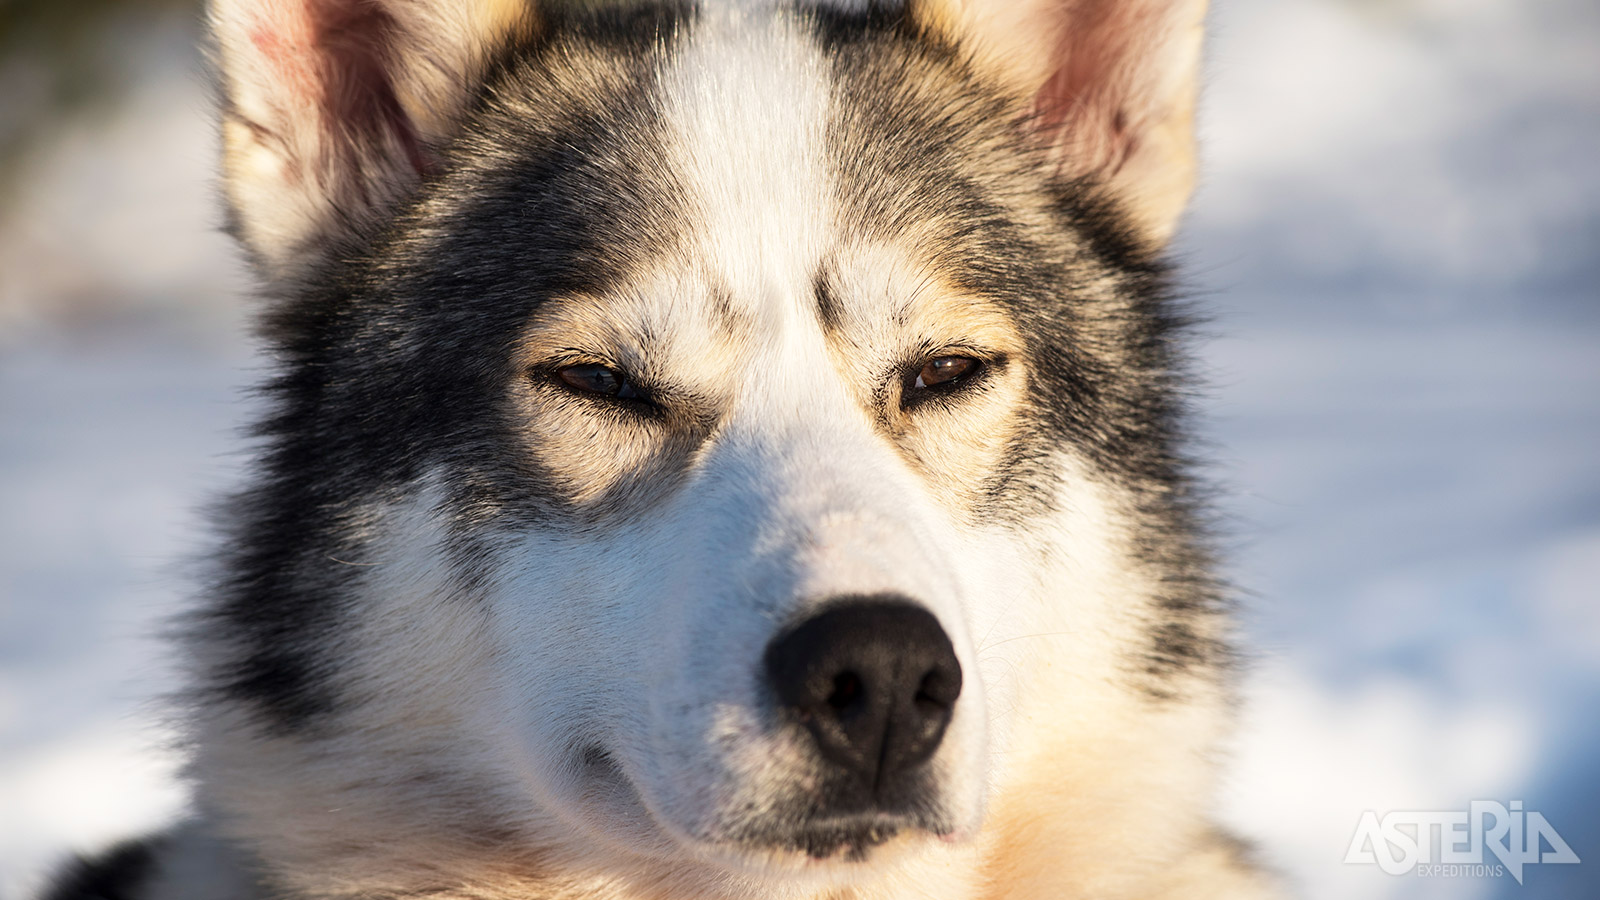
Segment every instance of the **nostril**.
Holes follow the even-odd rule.
[[[915,699],[919,705],[925,705],[931,709],[945,710],[953,706],[959,695],[960,685],[958,678],[952,678],[948,672],[936,669],[927,673],[921,680]]]
[[[914,700],[920,710],[927,714],[934,714],[948,708],[949,703],[942,699],[942,692],[935,674],[931,673],[924,677],[915,696]]]
[[[856,703],[862,693],[862,683],[859,675],[851,671],[846,671],[836,676],[833,682],[833,690],[827,699],[828,704],[836,711],[842,712]]]

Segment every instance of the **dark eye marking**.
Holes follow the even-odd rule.
[[[650,400],[647,394],[641,389],[625,374],[615,369],[600,364],[585,363],[563,366],[555,370],[555,380],[574,392],[610,399],[649,404]]]

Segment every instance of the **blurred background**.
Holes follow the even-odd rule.
[[[1178,249],[1194,292],[1215,315],[1196,346],[1212,381],[1203,429],[1230,520],[1230,573],[1244,594],[1247,643],[1256,651],[1220,811],[1310,898],[1600,898],[1600,5],[1591,0],[1215,0],[1202,128],[1206,174]],[[240,391],[262,374],[247,334],[250,306],[242,263],[217,227],[208,91],[197,52],[198,12],[187,0],[0,0],[0,899],[23,900],[59,858],[173,820],[184,799],[156,699],[176,683],[162,632],[190,589],[184,568],[206,536],[199,509],[235,479],[252,401]],[[1363,811],[1465,810],[1472,799],[1520,801],[1543,814],[1584,862],[1527,867],[1523,879],[1395,876],[1344,859]]]

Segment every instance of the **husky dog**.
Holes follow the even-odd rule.
[[[279,365],[251,486],[231,501],[215,581],[189,632],[195,810],[189,823],[69,872],[52,896],[164,900],[833,898],[1254,898],[1273,891],[1208,817],[1216,745],[1229,720],[1225,613],[1182,443],[1184,368],[1163,250],[1192,184],[1192,119],[1204,0],[913,0],[907,3],[528,4],[501,0],[214,0],[210,13],[223,97],[221,131],[230,224],[265,285],[265,334]]]

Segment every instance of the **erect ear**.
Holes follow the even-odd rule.
[[[293,275],[343,238],[369,226],[412,190],[432,164],[434,151],[455,129],[489,55],[515,32],[535,28],[528,0],[212,0],[209,13],[223,89],[222,129],[224,184],[235,232],[270,281]]]
[[[1169,239],[1192,189],[1194,174],[1193,119],[1206,0],[912,0],[912,13],[926,27],[946,35],[970,51],[977,61],[1032,99],[1041,138],[1049,143],[1052,159],[1067,176],[1096,178],[1119,201],[1146,238],[1159,246]]]

